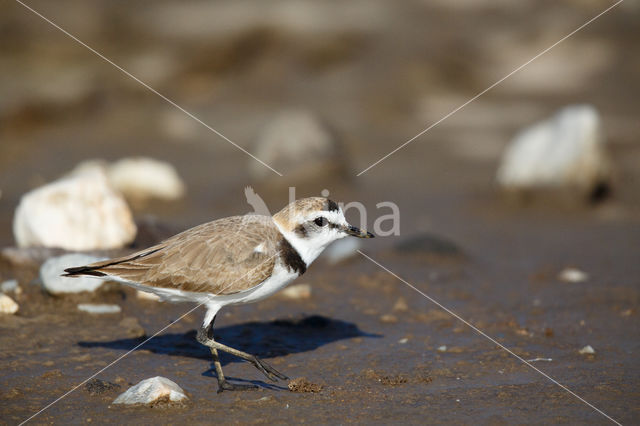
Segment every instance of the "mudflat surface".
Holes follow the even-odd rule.
[[[328,188],[336,201],[360,201],[367,207],[368,225],[389,211],[375,204],[391,200],[401,208],[400,235],[363,241],[362,252],[513,351],[599,409],[624,424],[638,423],[640,402],[638,355],[640,348],[640,167],[637,55],[629,54],[638,39],[637,8],[621,6],[359,178],[355,174],[607,7],[599,2],[519,2],[520,6],[455,7],[444,4],[368,2],[336,11],[339,5],[312,7],[307,25],[283,25],[277,14],[238,13],[253,2],[216,9],[196,1],[179,7],[162,1],[141,10],[105,1],[94,9],[68,0],[68,9],[34,1],[37,9],[116,61],[136,70],[156,87],[248,150],[263,125],[280,109],[304,106],[322,115],[343,139],[348,176],[300,179],[289,176],[263,180],[249,176],[249,157],[174,110],[17,4],[2,5],[10,45],[2,46],[2,142],[0,146],[0,246],[12,247],[11,220],[21,194],[67,172],[83,159],[146,155],[172,162],[187,184],[188,194],[181,202],[138,206],[134,212],[141,223],[158,223],[139,235],[135,248],[210,219],[249,212],[242,189],[250,183],[274,211],[287,204],[287,186],[295,186],[298,197],[316,195]],[[256,354],[292,379],[306,377],[290,390],[287,381],[270,383],[251,365],[223,355],[223,369],[231,380],[260,384],[259,391],[218,393],[208,350],[194,340],[203,311],[194,311],[112,366],[117,359],[193,307],[137,299],[134,290],[110,285],[93,294],[53,297],[42,292],[34,263],[15,263],[3,255],[0,264],[0,279],[19,279],[18,315],[0,317],[0,424],[19,424],[106,366],[88,386],[83,385],[32,419],[37,424],[100,423],[338,423],[487,424],[520,423],[605,424],[606,418],[360,254],[333,266],[321,257],[298,282],[313,285],[310,299],[289,300],[277,295],[257,304],[224,309],[218,316],[214,335],[223,343]],[[612,196],[597,204],[553,198],[515,204],[501,196],[493,181],[500,153],[516,130],[550,115],[560,106],[578,102],[593,103],[601,112],[617,174]],[[132,384],[157,375],[176,381],[191,397],[184,406],[123,408],[110,403]],[[76,310],[79,302],[119,304],[120,314],[90,315]],[[178,11],[183,19],[215,15],[218,26],[165,24]],[[557,276],[567,266],[587,272],[586,282],[565,284]],[[577,353],[588,344],[596,350],[594,356]],[[302,11],[310,4],[288,1]]]

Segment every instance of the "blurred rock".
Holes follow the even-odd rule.
[[[590,355],[595,354],[595,351],[592,346],[588,345],[579,350],[579,354],[581,354],[586,355],[584,354]]]
[[[40,268],[40,277],[44,287],[49,293],[57,295],[67,293],[92,292],[101,286],[104,281],[100,279],[92,277],[65,277],[61,276],[66,268],[81,266],[96,262],[104,259],[79,253],[72,253],[48,259]]]
[[[19,307],[17,303],[11,298],[5,294],[0,294],[0,314],[14,314],[18,311]]]
[[[589,105],[574,105],[562,109],[554,116],[521,131],[512,141],[505,151],[497,173],[497,181],[501,187],[511,193],[520,193],[533,190],[564,189],[585,196],[597,196],[609,187],[611,178],[611,164],[605,150],[605,140],[602,133],[600,116],[595,108]]]
[[[111,304],[92,304],[88,303],[86,304],[78,304],[77,306],[78,310],[92,314],[111,314],[120,313],[121,309],[119,305]]]
[[[396,316],[392,314],[385,314],[381,316],[380,316],[379,320],[383,323],[392,324],[394,324],[398,322],[398,320]]]
[[[335,137],[325,125],[313,114],[307,111],[299,110],[285,111],[276,117],[265,127],[255,143],[254,155],[262,161],[288,177],[300,179],[307,179],[318,176],[328,176],[338,172],[343,172],[345,168],[344,156],[340,156],[340,147]],[[249,169],[253,178],[261,179],[275,175],[271,170],[252,158],[249,163]]]
[[[407,312],[409,309],[408,305],[406,301],[403,297],[399,297],[395,303],[392,309],[392,311],[397,312]]]
[[[583,282],[588,280],[588,274],[582,271],[575,268],[566,268],[560,272],[558,276],[558,280],[570,283],[576,283]]]
[[[0,291],[4,293],[12,292],[17,290],[18,288],[18,281],[14,279],[10,280],[8,280],[1,283],[0,286]]]
[[[113,402],[115,404],[125,404],[129,405],[136,404],[151,404],[165,402],[180,402],[188,399],[184,391],[174,382],[164,377],[157,376],[142,381],[135,385],[117,397]]]
[[[66,177],[31,191],[23,196],[16,210],[13,225],[14,236],[19,247],[39,246],[63,248],[69,250],[87,250],[119,248],[133,241],[136,233],[136,227],[130,210],[122,196],[111,187],[105,174],[97,169],[93,171]]]
[[[120,321],[118,325],[123,328],[126,333],[128,337],[137,338],[143,337],[147,334],[144,329],[140,324],[137,318],[133,317],[125,317]]]
[[[125,158],[112,164],[108,169],[108,177],[113,186],[123,193],[127,199],[143,201],[153,198],[164,200],[173,200],[181,198],[185,191],[185,186],[174,167],[169,163],[143,157]]]
[[[280,292],[281,296],[288,299],[297,300],[307,299],[311,298],[312,290],[311,285],[307,284],[298,284],[289,286]]]
[[[357,250],[361,247],[361,243],[359,239],[355,238],[344,238],[333,243],[326,248],[322,254],[331,264],[335,264],[351,257],[357,254]]]
[[[103,173],[107,176],[109,183],[130,201],[136,203],[143,203],[151,199],[168,200],[175,200],[181,198],[185,191],[185,186],[174,167],[169,163],[146,157],[131,157],[121,159],[111,164],[105,160],[95,159],[83,161],[74,168],[70,174],[74,176],[81,176],[94,173]]]
[[[62,255],[66,250],[56,248],[36,247],[27,247],[23,248],[13,247],[4,247],[0,252],[0,258],[6,261],[12,266],[16,268],[22,268],[39,267],[43,262],[52,257]]]
[[[427,254],[448,257],[460,257],[464,256],[462,250],[454,243],[444,238],[425,232],[418,232],[400,242],[395,247],[397,251],[407,253],[412,253]]]

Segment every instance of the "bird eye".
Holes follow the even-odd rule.
[[[328,220],[324,217],[319,217],[315,219],[314,222],[317,226],[323,227],[327,225],[328,224]]]

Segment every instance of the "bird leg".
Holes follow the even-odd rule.
[[[255,388],[255,385],[237,384],[231,384],[225,379],[219,359],[218,353],[218,349],[241,358],[251,363],[268,378],[275,382],[277,379],[288,380],[288,377],[279,372],[262,360],[255,356],[230,347],[215,341],[213,338],[212,328],[215,318],[208,326],[204,326],[200,328],[197,334],[197,340],[202,344],[209,347],[211,351],[214,360],[214,364],[218,378],[219,392],[223,390],[242,390]]]

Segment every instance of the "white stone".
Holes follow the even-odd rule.
[[[145,157],[137,157],[135,158],[124,158],[114,163],[108,167],[108,177],[112,185],[125,195],[128,199],[145,200],[153,198],[165,200],[174,200],[184,196],[185,186],[174,167],[169,163]]]
[[[605,140],[602,133],[600,116],[594,107],[587,105],[576,105],[566,107],[550,118],[525,129],[515,136],[505,151],[497,173],[497,182],[507,190],[517,190],[556,188],[571,188],[586,193],[591,192],[598,184],[609,181],[611,170],[611,165],[605,151]]]
[[[142,381],[127,390],[116,398],[113,402],[115,404],[149,404],[160,401],[164,399],[168,399],[168,401],[177,402],[189,399],[184,391],[174,382],[164,377],[157,376]]]
[[[595,354],[595,351],[592,346],[588,345],[579,350],[579,354]]]
[[[0,294],[0,314],[14,314],[18,311],[19,307],[15,301],[5,294]]]
[[[255,156],[265,163],[287,176],[296,175],[312,175],[319,172],[325,172],[339,164],[342,159],[337,155],[338,151],[337,143],[334,137],[315,115],[307,111],[294,110],[282,113],[272,120],[263,130],[256,141]],[[254,178],[270,177],[274,172],[252,158],[249,167],[250,172]]]
[[[447,346],[445,345],[443,345],[437,348],[438,353],[439,352],[446,352],[447,350]]]
[[[100,279],[86,276],[72,277],[67,277],[61,276],[66,268],[82,266],[105,259],[78,253],[68,254],[51,258],[44,262],[40,269],[40,277],[44,287],[50,294],[57,294],[87,292],[92,292],[102,285],[104,281]]]
[[[19,247],[39,246],[63,248],[69,250],[90,250],[119,248],[133,241],[136,234],[136,227],[130,209],[122,196],[111,187],[105,174],[97,168],[89,172],[71,175],[31,191],[23,196],[16,210],[13,225],[14,236]]]
[[[121,309],[119,305],[111,304],[91,304],[78,304],[77,306],[78,310],[89,313],[94,314],[109,314],[120,313]]]
[[[328,246],[323,253],[323,256],[332,264],[338,263],[355,255],[361,246],[361,241],[357,238],[349,238],[349,237],[336,241]]]
[[[558,276],[559,280],[570,283],[579,283],[588,280],[588,274],[580,270],[573,268],[566,268],[560,272]]]
[[[280,295],[285,298],[294,300],[307,299],[311,298],[312,290],[311,285],[307,284],[298,284],[289,286],[280,292]]]

